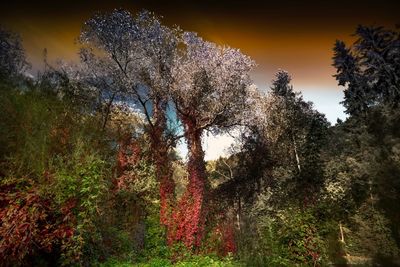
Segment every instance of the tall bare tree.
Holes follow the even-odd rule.
[[[86,50],[81,51],[82,61],[88,66],[87,70],[92,72],[91,79],[91,84],[108,91],[109,98],[106,107],[111,105],[116,96],[121,96],[136,104],[144,114],[147,122],[147,132],[151,138],[153,155],[157,170],[157,175],[160,182],[161,206],[161,223],[168,225],[169,211],[173,201],[174,191],[171,168],[168,158],[169,147],[171,143],[166,132],[167,126],[166,110],[168,105],[169,93],[172,82],[171,70],[178,46],[177,30],[163,26],[154,14],[146,11],[141,12],[135,17],[125,10],[116,10],[108,14],[97,14],[87,21],[83,27],[80,39],[82,44],[86,45]],[[97,71],[94,66],[98,66]]]

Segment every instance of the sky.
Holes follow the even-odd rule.
[[[145,8],[163,17],[163,22],[168,25],[178,25],[185,30],[198,32],[204,39],[237,48],[254,59],[258,65],[252,74],[255,84],[262,90],[268,90],[274,74],[278,69],[284,69],[291,73],[295,90],[302,92],[305,99],[314,102],[315,107],[326,116],[333,125],[337,118],[345,119],[344,109],[340,103],[343,98],[343,88],[338,87],[334,78],[335,70],[332,66],[332,48],[336,38],[350,43],[354,40],[353,33],[358,24],[392,27],[400,22],[400,1],[339,0],[333,1],[312,1],[282,0],[268,1],[202,0],[182,1],[174,0],[156,1],[152,0],[108,1],[93,0],[79,1],[26,1],[14,0],[1,2],[0,15],[0,24],[21,34],[29,60],[33,66],[32,73],[43,68],[43,49],[47,48],[49,61],[59,58],[72,61],[77,60],[77,46],[75,42],[83,22],[97,11],[110,11],[115,8],[126,8],[133,13]],[[210,159],[222,154],[225,147],[232,143],[229,136],[205,138],[205,146],[210,148],[206,152],[206,157]]]

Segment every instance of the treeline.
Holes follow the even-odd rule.
[[[333,60],[339,84],[346,87],[344,105],[350,117],[333,126],[292,88],[290,74],[278,70],[268,93],[261,93],[252,83],[249,75],[256,62],[238,50],[206,41],[194,33],[163,25],[157,16],[146,11],[133,15],[123,9],[96,15],[83,24],[79,40],[79,63],[50,65],[44,57],[45,69],[34,78],[25,76],[29,66],[18,35],[5,30],[0,30],[0,77],[1,81],[0,106],[0,259],[3,266],[34,265],[39,266],[70,265],[116,265],[124,263],[154,266],[178,265],[185,266],[277,266],[343,264],[349,263],[399,265],[400,118],[398,103],[400,94],[399,69],[400,42],[399,32],[376,27],[359,26],[356,31],[358,40],[348,48],[340,40],[335,43]],[[204,133],[225,133],[240,132],[231,157],[205,162],[202,141]],[[183,161],[174,148],[183,140],[188,144],[188,160]]]

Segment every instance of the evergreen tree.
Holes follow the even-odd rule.
[[[346,109],[346,112],[352,115],[364,115],[369,108],[381,104],[388,104],[394,107],[398,107],[400,96],[400,32],[385,29],[382,27],[373,27],[359,26],[356,30],[355,34],[358,38],[356,42],[347,49],[343,41],[336,41],[334,48],[333,66],[337,69],[336,78],[340,86],[348,86],[345,90],[345,99],[343,103]]]

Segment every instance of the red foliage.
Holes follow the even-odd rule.
[[[139,162],[141,154],[141,149],[139,143],[135,141],[128,135],[121,139],[119,143],[119,147],[117,157],[117,167],[116,165],[117,176],[115,180],[114,179],[114,184],[115,190],[119,190],[127,188],[129,184],[129,182],[136,178],[128,172]]]
[[[205,220],[203,202],[204,204],[204,181],[201,176],[197,172],[197,170],[192,170],[188,187],[184,195],[180,201],[177,208],[173,214],[173,219],[175,223],[174,227],[174,231],[169,234],[169,243],[178,241],[182,241],[187,248],[198,247],[201,245],[204,229]]]
[[[171,222],[171,218],[172,208],[175,202],[175,184],[172,178],[172,169],[168,157],[168,150],[167,146],[163,140],[163,128],[156,123],[151,132],[151,137],[152,159],[156,167],[156,176],[160,183],[160,223],[169,229]],[[119,141],[119,148],[117,156],[117,163],[116,170],[117,176],[114,182],[114,186],[115,190],[119,190],[128,188],[130,182],[137,178],[130,171],[134,169],[139,160],[144,156],[142,152],[139,142],[133,140],[131,136],[127,134]]]
[[[168,158],[168,149],[163,139],[163,129],[155,125],[152,129],[151,136],[152,158],[156,168],[156,176],[160,183],[159,194],[160,192],[160,223],[165,226],[168,230],[173,224],[171,219],[172,215],[173,206],[175,202],[175,184],[172,178],[172,170],[170,162]],[[128,188],[130,182],[137,178],[130,171],[134,169],[136,165],[143,156],[142,150],[138,142],[132,139],[132,138],[129,134],[120,139],[119,148],[117,158],[117,166],[116,168],[117,176],[114,182],[115,191]]]
[[[224,226],[222,234],[222,242],[223,240],[222,247],[222,255],[225,256],[229,254],[230,253],[234,254],[237,250],[235,239],[235,228],[233,223],[229,223]]]
[[[161,176],[160,183],[160,222],[168,228],[166,229],[170,228],[172,222],[171,221],[174,199],[175,184],[172,178],[172,175],[169,174],[165,174]]]
[[[21,262],[27,256],[36,251],[43,251],[50,252],[55,245],[59,244],[64,239],[68,239],[73,235],[74,231],[71,226],[71,222],[74,218],[71,211],[74,206],[74,202],[68,202],[61,209],[61,213],[56,210],[49,199],[45,199],[33,188],[26,191],[16,190],[15,186],[12,191],[9,186],[1,188],[0,195],[0,216],[1,220],[0,227],[0,258],[10,262]]]
[[[198,248],[201,244],[204,233],[204,228],[206,215],[205,208],[205,192],[206,178],[204,158],[204,153],[201,146],[201,131],[196,130],[193,123],[189,120],[183,120],[185,127],[185,134],[188,141],[189,155],[188,169],[189,181],[186,191],[171,215],[173,223],[170,226],[168,233],[168,243],[172,244],[176,242],[183,242],[187,248]]]
[[[233,254],[237,252],[237,248],[235,238],[235,229],[236,231],[234,220],[230,218],[225,214],[220,214],[213,218],[218,222],[215,227],[211,230],[207,239],[206,245],[204,248],[206,253],[216,253],[221,256],[226,256],[229,254]]]
[[[164,139],[163,134],[165,122],[165,118],[160,111],[159,106],[158,109],[155,109],[155,116],[157,120],[153,129],[151,133],[151,146],[153,153],[153,160],[155,164],[156,168],[156,176],[160,183],[160,189],[159,187],[160,197],[160,223],[166,227],[168,232],[173,223],[171,220],[171,216],[174,204],[175,204],[175,183],[172,177],[172,169],[170,161],[168,157],[168,147]]]
[[[230,254],[233,254],[237,252],[237,248],[235,238],[235,224],[233,220],[225,217],[223,214],[221,218],[214,218],[219,222],[212,229],[209,233],[208,237],[203,248],[204,253],[217,253],[217,255],[225,257]]]
[[[316,263],[318,260],[320,256],[320,252],[319,252],[315,243],[314,237],[312,232],[311,231],[311,235],[306,237],[304,241],[304,247],[306,248],[306,252],[309,257],[311,257],[313,262]],[[320,266],[318,265],[313,265],[316,266]]]

